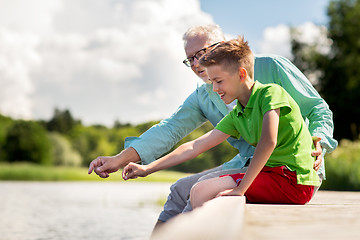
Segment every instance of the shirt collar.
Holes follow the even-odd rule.
[[[263,84],[257,81],[256,80],[253,86],[251,94],[248,102],[245,108],[244,108],[238,100],[236,107],[235,106],[234,110],[237,116],[239,116],[239,114],[244,114],[244,110],[245,111],[248,109],[252,109],[254,106],[255,101],[255,97],[253,97],[259,89]]]

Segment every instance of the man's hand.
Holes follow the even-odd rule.
[[[93,170],[98,176],[102,178],[106,178],[109,177],[109,174],[115,172],[119,170],[119,164],[117,161],[115,156],[111,156],[107,157],[103,156],[99,156],[101,157],[98,157],[91,162],[89,166],[88,174],[91,174]]]
[[[147,170],[147,165],[141,165],[134,163],[130,163],[123,169],[122,176],[124,180],[126,180],[130,179],[134,179],[138,177],[145,177],[148,175]]]
[[[126,166],[128,163],[133,162],[139,162],[140,158],[136,150],[130,147],[126,149],[119,154],[115,156],[110,156],[106,157],[102,156],[98,157],[91,162],[89,166],[88,174],[91,174],[93,170],[98,176],[102,178],[106,178],[109,177],[109,174],[117,171],[121,168]]]
[[[323,160],[322,152],[322,148],[319,142],[322,139],[319,137],[313,136],[312,139],[313,139],[313,143],[315,147],[315,151],[313,151],[311,155],[314,156],[316,156],[316,159],[314,163],[314,170],[317,171],[318,171],[320,167]]]

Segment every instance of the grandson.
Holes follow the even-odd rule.
[[[213,91],[217,92],[223,101],[227,104],[237,99],[237,106],[211,131],[195,140],[182,145],[169,154],[147,165],[129,164],[123,169],[123,176],[125,180],[139,176],[143,177],[151,173],[176,165],[193,158],[224,141],[230,136],[238,138],[242,137],[250,144],[256,147],[253,157],[246,174],[233,174],[203,181],[195,185],[191,190],[190,199],[193,208],[200,206],[205,202],[217,196],[232,195],[246,196],[248,201],[259,203],[281,203],[304,204],[310,200],[313,194],[314,186],[319,186],[319,179],[313,167],[314,159],[310,154],[314,148],[311,136],[304,122],[296,102],[288,95],[286,91],[276,84],[268,84],[264,85],[254,81],[253,77],[254,69],[254,58],[247,42],[242,37],[219,45],[200,60],[200,64],[207,68],[207,72],[213,85]]]

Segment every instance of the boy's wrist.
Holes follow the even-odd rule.
[[[153,173],[154,171],[155,173],[153,166],[152,168],[151,164],[147,164],[149,165],[143,165],[143,169],[144,169],[146,175],[149,175]]]
[[[245,192],[245,190],[244,192],[242,188],[240,185],[238,186],[235,188],[234,187],[233,193],[236,195],[240,196],[244,196]]]

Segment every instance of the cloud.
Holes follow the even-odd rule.
[[[259,48],[261,53],[268,53],[280,55],[284,56],[288,58],[292,58],[291,47],[290,27],[286,25],[281,24],[274,27],[269,27],[264,30],[263,37],[262,41],[259,44]],[[311,22],[307,22],[300,25],[294,27],[298,33],[298,40],[304,43],[312,44],[316,44],[319,52],[326,53],[330,50],[331,42],[327,37],[327,30],[325,26],[320,25],[316,25]]]
[[[268,53],[281,55],[288,58],[291,57],[290,33],[290,30],[288,26],[281,24],[280,25],[273,27],[269,27],[265,29],[263,35],[263,39],[259,45],[260,52],[263,53]]]
[[[0,107],[2,114],[9,115],[18,118],[31,118],[32,114],[31,110],[32,106],[31,96],[34,91],[34,85],[30,77],[31,69],[37,66],[41,63],[41,58],[34,49],[38,41],[37,37],[29,34],[16,34],[0,28]]]
[[[0,25],[9,29],[15,32],[25,32],[35,34],[44,34],[52,30],[52,25],[53,15],[56,11],[61,5],[61,0],[33,0],[29,1],[19,0],[0,0]]]
[[[331,45],[332,45],[332,40],[328,38],[327,37],[327,29],[325,26],[321,25],[315,25],[314,23],[310,22],[306,22],[296,28],[297,32],[297,40],[303,43],[316,46],[316,50],[320,52],[321,53],[325,54],[329,53]]]
[[[183,101],[195,88],[198,81],[194,74],[181,63],[185,55],[183,51],[182,34],[187,28],[196,24],[213,23],[212,17],[201,11],[198,0],[124,0],[120,1],[106,0],[101,1],[93,0],[38,0],[27,3],[19,9],[15,6],[20,6],[25,1],[14,0],[1,0],[2,6],[0,13],[0,49],[5,49],[6,54],[0,57],[0,113],[18,118],[48,119],[52,116],[54,107],[70,109],[74,116],[81,119],[85,124],[97,123],[110,125],[117,119],[123,122],[137,123],[169,117]]]

